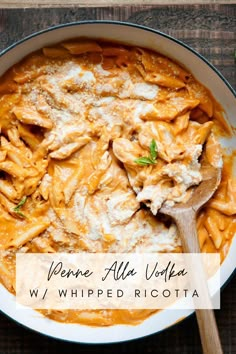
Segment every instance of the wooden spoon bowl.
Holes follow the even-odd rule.
[[[195,187],[192,195],[190,199],[185,203],[176,203],[173,207],[161,206],[160,212],[166,215],[168,215],[174,218],[179,214],[187,210],[191,209],[196,212],[211,198],[218,187],[220,183],[221,179],[221,168],[216,168],[209,164],[205,163],[201,166],[202,182],[196,187]]]
[[[191,197],[186,203],[177,203],[172,207],[162,206],[159,212],[160,212],[173,218],[176,223],[181,241],[184,253],[200,253],[200,250],[196,226],[196,215],[200,208],[212,197],[220,182],[221,178],[221,168],[216,168],[208,164],[203,164],[201,172],[202,172],[203,179],[201,183],[195,188]],[[212,309],[196,309],[196,313],[200,334],[204,354],[221,354],[223,353],[216,323],[214,313]],[[209,304],[211,303],[206,281],[203,281],[204,287],[204,301]],[[202,280],[205,279],[204,271],[201,263],[198,268],[198,276],[202,276]]]

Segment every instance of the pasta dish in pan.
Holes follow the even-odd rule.
[[[226,255],[235,232],[236,186],[232,173],[232,157],[221,152],[218,137],[230,135],[230,130],[224,120],[222,110],[206,88],[197,81],[192,74],[170,59],[151,50],[89,39],[74,39],[34,52],[8,70],[0,80],[0,224],[0,280],[10,292],[15,293],[15,253],[20,252],[70,252],[181,252],[181,243],[174,223],[158,214],[159,207],[186,201],[191,195],[191,188],[201,183],[201,160],[206,159],[215,166],[223,167],[222,181],[214,196],[200,212],[197,221],[199,240],[202,252],[220,252],[222,261]],[[43,310],[45,315],[58,321],[83,323],[93,325],[110,325],[120,323],[137,324],[151,314],[154,310],[99,310],[95,311],[63,310]]]

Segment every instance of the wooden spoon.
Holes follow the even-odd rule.
[[[160,212],[173,218],[178,228],[184,253],[199,253],[200,251],[196,226],[196,216],[198,211],[212,196],[216,190],[221,180],[221,169],[215,168],[208,164],[202,166],[202,173],[203,179],[200,185],[195,188],[191,197],[187,203],[177,203],[172,207],[167,207],[165,206],[161,207]],[[212,309],[195,309],[204,354],[223,354],[214,313]],[[204,280],[204,302],[206,298],[206,304],[211,302],[206,282]],[[198,278],[202,273],[202,280],[205,276],[202,265],[199,265],[198,272]]]

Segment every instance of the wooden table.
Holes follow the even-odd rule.
[[[236,87],[236,69],[234,55],[234,51],[236,47],[236,5],[228,5],[210,4],[212,5],[173,5],[165,6],[161,5],[143,6],[93,7],[84,7],[28,9],[0,9],[0,50],[31,33],[57,24],[82,20],[103,19],[127,21],[148,26],[162,31],[182,40],[200,52],[207,58],[219,69],[235,89]],[[197,354],[201,353],[200,343],[195,316],[189,318],[176,326],[161,333],[126,343],[96,346],[82,345],[63,342],[45,337],[22,327],[0,313],[0,354],[33,354],[74,353],[108,353],[115,352],[124,353],[128,352],[132,353],[191,354]],[[221,310],[215,311],[224,350],[226,354],[236,354],[236,278],[235,276],[222,292]]]

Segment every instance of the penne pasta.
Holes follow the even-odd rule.
[[[63,48],[47,47],[46,47],[42,49],[44,56],[45,56],[49,58],[64,58],[68,57],[68,50],[67,50]]]
[[[236,208],[235,203],[226,202],[218,200],[212,199],[209,205],[213,208],[214,208],[224,214],[230,216],[236,214]]]
[[[35,110],[31,108],[25,107],[15,107],[12,111],[15,115],[19,121],[25,124],[30,124],[39,126],[44,128],[51,129],[53,125],[52,121],[47,118],[46,118],[41,115]]]
[[[18,124],[18,131],[21,138],[31,149],[32,151],[36,150],[41,142],[41,140],[38,135],[34,134],[31,133],[29,129],[25,126],[21,124]]]
[[[16,205],[11,201],[2,193],[0,193],[0,203],[1,205],[5,210],[6,211],[11,215],[15,215],[14,209]],[[7,194],[6,192],[5,194]]]
[[[175,119],[173,130],[173,134],[176,135],[177,135],[182,132],[188,128],[189,118],[190,113],[188,112],[184,114],[179,116]]]
[[[79,182],[83,175],[83,166],[79,166],[77,170],[73,172],[70,176],[66,181],[63,191],[64,196],[65,204],[68,204],[76,190],[78,186]]]
[[[0,150],[0,162],[6,161],[5,160],[7,155],[7,151],[5,150]]]
[[[209,235],[207,229],[203,226],[202,226],[198,228],[198,236],[200,249],[202,249],[204,246],[206,240],[208,239]]]
[[[201,252],[220,253],[222,262],[226,255],[236,231],[236,186],[233,171],[233,154],[227,157],[220,145],[219,138],[229,136],[230,129],[224,119],[224,112],[208,90],[188,71],[172,60],[151,50],[86,38],[75,38],[32,53],[8,70],[0,80],[0,281],[10,292],[15,293],[15,257],[17,253],[57,253],[102,252],[115,253],[182,252],[181,242],[174,221],[155,216],[163,205],[171,206],[190,199],[195,186],[202,182],[202,165],[206,160],[215,167],[223,167],[221,184],[211,199],[200,211],[197,217],[197,228]],[[58,321],[102,325],[126,323],[133,324],[138,323],[152,314],[154,310],[119,310],[93,311],[65,310],[59,311],[49,310],[42,313]]]
[[[63,47],[67,49],[70,53],[74,55],[78,55],[90,52],[102,52],[102,49],[99,44],[94,41],[90,40],[82,40],[80,41],[74,41],[63,43],[62,44]]]
[[[209,122],[202,124],[200,128],[197,131],[196,135],[194,137],[194,142],[197,144],[204,144],[204,143],[208,137],[211,131],[213,124],[213,122]]]
[[[83,138],[78,138],[78,140],[73,143],[70,143],[64,146],[63,146],[59,149],[50,153],[49,156],[52,158],[60,160],[67,158],[86,144],[92,139],[89,137],[81,137]]]
[[[17,198],[17,193],[12,184],[7,180],[0,180],[0,193],[4,194],[9,200],[14,202]]]
[[[38,251],[38,252],[49,253],[55,253],[56,251],[50,244],[50,240],[47,238],[43,238],[37,237],[32,240],[33,245],[35,245]]]
[[[171,88],[179,89],[185,87],[185,83],[182,81],[176,78],[169,77],[158,73],[149,73],[144,76],[145,81],[162,86],[166,87]]]
[[[216,222],[217,219],[209,217],[208,217],[205,222],[205,226],[209,234],[209,235],[212,239],[217,250],[218,249],[219,249],[221,245],[223,240],[223,236],[221,232],[218,228]]]
[[[47,229],[50,224],[50,222],[42,221],[38,220],[31,224],[23,226],[21,230],[17,232],[16,233],[12,239],[6,247],[7,248],[11,247],[18,248],[22,246],[33,239],[38,236],[44,231]]]
[[[7,134],[10,141],[12,145],[14,145],[16,147],[21,148],[19,147],[24,147],[24,143],[20,140],[20,134],[17,128],[16,127],[12,127],[14,128],[8,130]]]
[[[171,99],[164,103],[160,102],[155,104],[155,117],[150,117],[146,116],[141,119],[148,120],[153,120],[153,118],[157,120],[171,121],[180,115],[185,113],[189,110],[195,108],[199,103],[199,101],[190,99],[185,100],[181,98],[177,98],[175,99]]]
[[[15,290],[15,283],[14,278],[12,274],[7,268],[7,265],[6,267],[1,259],[0,261],[0,280],[9,291],[12,292]]]
[[[14,177],[22,178],[26,177],[28,173],[27,172],[22,166],[20,166],[15,163],[14,162],[5,160],[6,161],[0,162],[0,171],[3,171]]]

